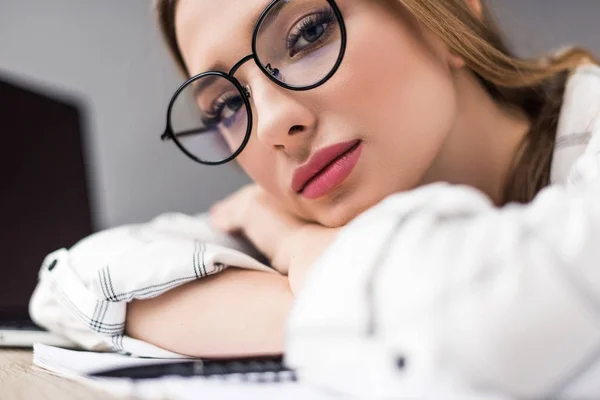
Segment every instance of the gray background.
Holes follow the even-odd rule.
[[[85,103],[86,147],[96,228],[100,229],[126,223],[147,220],[165,211],[200,212],[207,209],[211,203],[234,190],[248,179],[240,172],[232,167],[204,168],[188,160],[171,144],[163,144],[157,139],[164,127],[165,109],[171,94],[181,81],[164,48],[154,23],[149,0],[0,0],[0,74],[63,94],[75,95]],[[589,47],[600,55],[600,0],[493,0],[491,4],[507,35],[521,54],[535,54],[564,44],[577,43]]]

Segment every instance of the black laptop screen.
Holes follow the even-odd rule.
[[[36,283],[38,271],[44,256],[50,252],[63,247],[68,247],[92,232],[92,227],[86,177],[86,170],[82,147],[82,134],[80,114],[77,106],[0,80],[0,313],[0,319],[28,319],[28,302]]]

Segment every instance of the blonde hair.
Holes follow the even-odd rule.
[[[588,50],[573,47],[553,55],[532,59],[521,59],[511,52],[484,3],[481,15],[476,15],[465,0],[395,0],[442,40],[449,48],[461,56],[491,96],[499,103],[522,110],[531,121],[531,129],[525,137],[514,157],[513,164],[506,177],[503,192],[503,204],[510,202],[529,202],[543,188],[548,185],[556,132],[565,86],[569,73],[584,62],[598,62]],[[155,0],[155,6],[160,26],[167,44],[180,69],[184,74],[189,75],[177,43],[174,21],[177,0]]]

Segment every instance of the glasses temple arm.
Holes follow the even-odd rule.
[[[178,138],[181,137],[207,133],[215,129],[200,128],[202,129],[196,129],[184,131],[176,133],[173,133],[168,131],[164,132],[161,136],[161,140],[164,141],[172,140],[174,136]]]

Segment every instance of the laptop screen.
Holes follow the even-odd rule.
[[[27,320],[29,299],[36,284],[38,272],[43,258],[49,253],[59,248],[72,246],[78,240],[92,233],[92,225],[82,144],[82,125],[77,105],[0,80],[0,286],[0,320]]]

